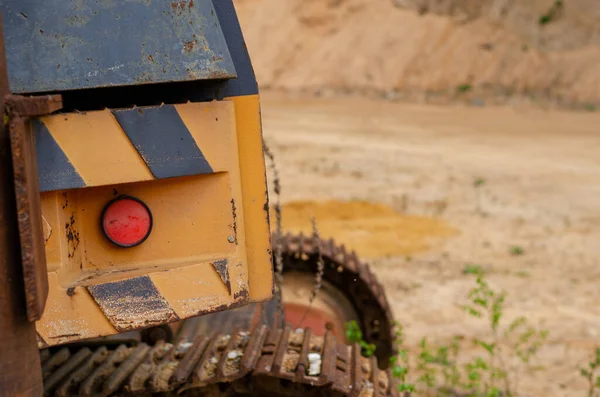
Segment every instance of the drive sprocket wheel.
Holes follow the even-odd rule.
[[[394,339],[393,316],[383,288],[367,264],[359,260],[355,252],[347,250],[345,246],[336,244],[333,240],[318,240],[301,235],[285,234],[281,241],[284,275],[283,289],[282,293],[285,310],[286,321],[294,327],[309,325],[317,332],[323,333],[318,324],[320,319],[310,322],[305,320],[305,313],[293,315],[301,310],[296,307],[300,301],[297,290],[303,287],[303,276],[313,280],[318,268],[319,254],[323,261],[323,288],[317,295],[321,294],[322,307],[332,315],[328,316],[324,314],[319,317],[337,317],[337,321],[328,322],[326,328],[339,335],[344,323],[350,320],[356,320],[363,333],[364,340],[376,346],[375,354],[382,368],[387,368],[390,359],[394,354]],[[304,311],[313,310],[303,299]],[[300,317],[302,321],[295,321]],[[276,241],[275,235],[272,242]],[[338,320],[342,317],[343,321]]]

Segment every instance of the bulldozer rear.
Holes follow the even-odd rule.
[[[272,251],[258,89],[232,0],[90,2],[17,0],[0,0],[10,88],[6,121],[10,132],[28,321],[35,321],[46,395],[65,396],[156,395],[394,395],[394,389],[386,367],[393,350],[393,318],[383,291],[369,267],[343,248],[317,239],[275,235],[289,277],[274,300]],[[359,345],[346,345],[344,323],[356,320],[377,349],[374,358],[363,358]],[[314,304],[301,290],[324,257],[323,290]]]

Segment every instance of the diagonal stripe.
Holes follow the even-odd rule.
[[[87,186],[98,186],[152,180],[154,177],[126,135],[109,110],[80,113],[73,113],[66,115],[51,116],[43,118],[44,123],[56,141],[80,174]]]
[[[202,150],[205,157],[215,172],[225,171],[233,167],[237,167],[237,158],[238,154],[235,124],[235,110],[232,101],[213,101],[211,102],[190,102],[183,104],[174,105],[178,114],[192,136],[196,143]]]
[[[40,192],[86,187],[86,185],[84,181],[55,140],[45,125],[38,119],[34,119],[33,125],[36,143],[36,148],[38,167],[38,175]]]
[[[213,173],[213,170],[194,140],[189,131],[174,107],[170,105],[164,105],[160,107],[139,108],[124,110],[112,110],[113,114],[140,155],[145,161],[152,174],[157,178],[164,178]]]
[[[158,325],[174,321],[179,319],[169,304],[160,293],[148,275],[134,278],[88,286],[88,290],[98,305],[115,328],[121,332],[154,325]]]

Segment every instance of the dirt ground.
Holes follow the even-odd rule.
[[[486,334],[486,325],[467,316],[461,308],[474,279],[462,272],[467,264],[481,265],[487,272],[491,284],[508,292],[506,321],[523,314],[535,325],[550,330],[549,342],[541,349],[535,368],[522,375],[522,396],[563,396],[586,395],[578,370],[600,342],[599,266],[600,248],[600,154],[599,114],[551,112],[533,108],[483,108],[403,104],[357,97],[321,98],[267,92],[262,95],[264,134],[277,158],[283,186],[284,226],[288,229],[309,231],[309,216],[315,216],[324,237],[332,236],[357,250],[372,266],[385,286],[396,317],[405,325],[409,344],[413,349],[424,335],[431,341],[443,342],[457,334],[471,339]],[[524,253],[515,256],[512,247],[520,247]]]
[[[272,89],[315,92],[325,95],[330,92],[368,92],[375,96],[439,103],[457,96],[467,102],[491,104],[525,102],[584,108],[600,108],[600,10],[597,0],[564,0],[554,13],[553,6],[557,0],[247,0],[234,0],[259,82],[263,87]],[[549,18],[548,23],[539,23],[543,17]]]

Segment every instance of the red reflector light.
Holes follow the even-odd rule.
[[[102,228],[106,237],[117,246],[126,248],[138,246],[147,239],[152,229],[152,215],[147,205],[137,198],[128,196],[122,196],[110,202],[105,208],[102,215]]]

